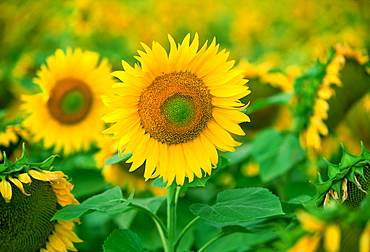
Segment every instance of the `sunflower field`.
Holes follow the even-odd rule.
[[[272,252],[329,252],[370,252],[370,58],[370,0],[261,1],[255,0],[186,1],[174,0],[107,0],[45,1],[14,0],[0,2],[0,252],[124,252]]]

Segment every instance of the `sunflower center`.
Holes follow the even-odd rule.
[[[11,183],[13,195],[11,201],[7,204],[1,196],[0,200],[0,251],[14,252],[25,251],[40,251],[40,248],[44,246],[49,236],[53,229],[54,223],[50,221],[51,218],[57,210],[57,199],[53,190],[49,182],[36,180],[34,178],[30,185],[24,185],[26,192],[32,194],[28,197],[22,193],[18,187]]]
[[[142,93],[140,98],[138,111],[140,118],[141,124],[145,130],[152,137],[158,141],[169,145],[183,143],[193,140],[204,130],[212,116],[212,97],[202,79],[198,78],[195,74],[188,72],[173,72],[175,73],[165,74],[156,78]]]
[[[85,101],[83,94],[78,90],[76,90],[68,93],[64,96],[62,101],[61,102],[61,108],[64,112],[65,114],[69,115],[77,113],[83,109]]]
[[[170,123],[178,127],[181,127],[187,125],[192,119],[194,115],[194,105],[190,97],[178,95],[175,95],[167,99],[163,105],[162,110],[166,120]]]
[[[57,120],[61,123],[69,125],[76,124],[80,122],[88,115],[92,105],[92,99],[93,101],[92,93],[89,87],[82,81],[70,78],[66,78],[61,80],[57,82],[54,88],[52,89],[50,97],[47,104],[50,114]]]

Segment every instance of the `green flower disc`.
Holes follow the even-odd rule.
[[[166,100],[166,101],[163,105],[162,110],[165,117],[168,122],[173,125],[177,127],[182,127],[187,125],[191,122],[194,117],[195,110],[194,105],[190,97],[186,96],[179,95],[175,95]]]

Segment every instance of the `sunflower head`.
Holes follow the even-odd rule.
[[[341,161],[339,164],[333,164],[328,162],[328,176],[329,178],[325,183],[319,175],[319,182],[312,182],[316,187],[317,193],[306,205],[322,206],[327,207],[331,201],[335,201],[340,204],[342,204],[351,210],[357,209],[365,198],[368,197],[368,193],[370,189],[370,152],[366,149],[362,143],[362,153],[357,156],[350,154],[343,148],[343,153]]]
[[[28,134],[26,130],[15,120],[10,121],[5,117],[9,116],[5,110],[0,110],[0,162],[4,161],[3,160],[3,153],[5,152],[8,158],[12,159],[13,154],[17,153],[18,149],[20,150],[21,144],[21,140],[28,139]]]
[[[41,93],[21,97],[24,103],[22,107],[26,114],[26,118],[23,123],[26,128],[29,128],[33,136],[33,140],[37,142],[42,141],[46,148],[54,147],[56,152],[64,151],[65,155],[80,151],[84,151],[88,149],[91,142],[96,141],[104,126],[100,119],[105,110],[100,97],[113,83],[108,62],[104,60],[99,63],[99,55],[94,52],[67,49],[67,51],[57,50],[54,55],[50,56],[47,60],[47,64],[42,66],[40,71],[38,71],[38,77],[33,80],[41,88]]]
[[[296,70],[293,71],[289,69],[278,69],[270,59],[262,63],[251,63],[245,60],[236,67],[239,69],[243,70],[243,76],[249,80],[248,84],[253,92],[248,98],[252,104],[258,104],[262,99],[274,96],[276,97],[286,95],[286,105],[291,97],[287,94],[292,91],[294,79],[298,74]],[[251,118],[254,118],[254,123],[244,129],[249,134],[270,126],[281,130],[291,128],[292,120],[291,112],[288,107],[281,104],[275,104],[265,107],[259,108],[255,110],[251,106],[249,109]]]
[[[330,50],[326,59],[318,62],[304,74],[296,80],[294,87],[296,96],[294,101],[296,105],[295,108],[295,116],[297,119],[296,130],[300,132],[300,140],[302,145],[314,154],[323,152],[322,143],[323,138],[328,136],[337,129],[338,125],[345,121],[346,117],[352,106],[369,92],[369,85],[370,77],[367,71],[369,63],[369,58],[366,51],[362,50],[356,50],[344,45],[337,45]]]
[[[73,231],[74,225],[79,220],[67,221],[49,221],[60,207],[71,204],[78,204],[78,202],[70,192],[73,186],[66,179],[67,176],[61,171],[49,171],[54,160],[55,156],[52,156],[40,163],[28,163],[28,159],[23,145],[23,150],[22,157],[13,163],[8,160],[4,153],[4,161],[0,166],[0,192],[2,197],[0,197],[0,218],[1,222],[0,239],[0,251],[18,252],[19,251],[44,251],[71,250],[76,251],[73,242],[82,242]]]
[[[282,244],[279,245],[285,251],[291,252],[308,251],[316,252],[323,251],[332,252],[359,251],[369,251],[370,245],[370,224],[368,210],[369,212],[369,204],[359,211],[351,212],[342,206],[338,205],[333,208],[323,211],[301,210],[296,213],[299,224],[289,230],[289,233],[283,233],[281,237],[284,237]]]
[[[238,100],[250,93],[241,70],[230,70],[235,62],[227,60],[229,54],[223,50],[218,52],[219,47],[214,39],[208,47],[207,42],[199,49],[199,39],[197,33],[191,44],[189,33],[180,44],[176,44],[173,38],[169,35],[170,47],[169,54],[158,42],[153,42],[152,49],[143,43],[144,51],[140,51],[136,58],[140,63],[133,67],[122,60],[124,71],[117,71],[112,74],[123,82],[114,84],[112,95],[103,96],[103,101],[112,111],[103,117],[104,122],[113,124],[105,133],[112,134],[114,139],[119,140],[118,147],[120,153],[125,154],[133,152],[132,157],[126,162],[132,162],[130,171],[137,169],[145,162],[145,169],[144,176],[146,180],[151,178],[162,177],[169,187],[175,179],[178,185],[182,185],[186,177],[191,182],[195,176],[200,177],[211,173],[213,167],[217,166],[218,158],[217,149],[223,151],[234,151],[234,147],[241,145],[230,134],[245,135],[238,123],[250,120],[242,111],[247,107]]]

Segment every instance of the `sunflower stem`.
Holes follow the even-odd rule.
[[[162,242],[164,246],[164,250],[167,251],[168,251],[167,247],[166,238],[166,231],[167,231],[165,226],[161,219],[158,216],[147,209],[139,205],[133,204],[135,203],[130,203],[130,205],[138,210],[142,211],[149,215],[153,220],[157,228],[161,238]]]
[[[180,189],[180,187],[168,187],[167,190],[167,251],[165,252],[174,252],[175,250],[174,241],[175,243],[175,237],[177,218],[176,214],[177,202]]]
[[[182,238],[186,233],[200,218],[198,215],[197,217],[196,217],[187,224],[181,232],[177,238],[174,245],[175,249],[176,249],[180,242]]]
[[[210,240],[199,249],[198,252],[202,252],[207,248],[213,243],[219,239],[227,235],[228,234],[221,234],[217,236]]]

